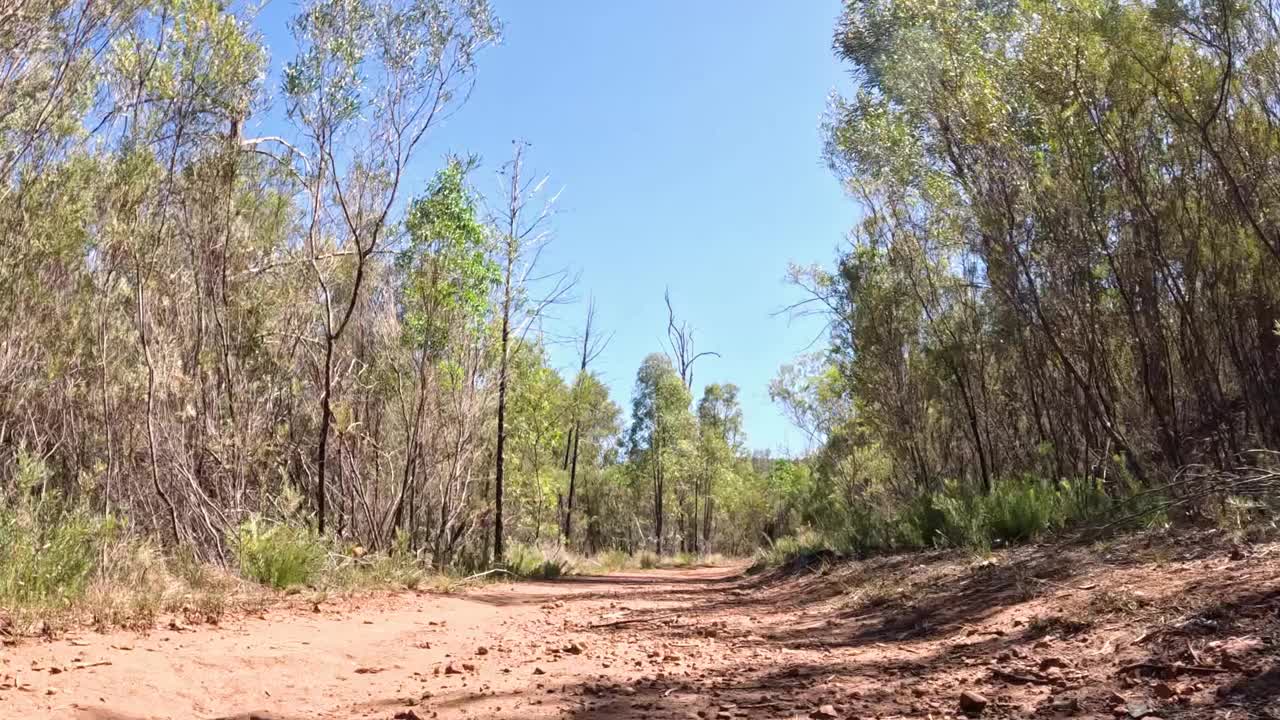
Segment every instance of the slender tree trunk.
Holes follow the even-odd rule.
[[[111,285],[111,275],[109,270],[100,302],[98,311],[100,316],[99,330],[101,399],[103,417],[103,425],[106,447],[106,458],[105,481],[103,494],[104,506],[110,503],[111,497],[114,466],[114,448],[112,430],[113,420],[110,411],[108,380],[107,341],[107,315],[105,306]]]
[[[329,432],[331,424],[332,363],[334,340],[328,333],[326,338],[323,386],[321,407],[322,414],[317,455],[317,474],[316,499],[318,518],[318,532],[323,535],[326,529],[326,473]]]
[[[494,534],[493,559],[495,564],[501,563],[504,557],[504,519],[503,515],[504,493],[504,456],[506,437],[505,427],[509,361],[510,318],[512,297],[511,282],[515,237],[509,237],[505,274],[501,333],[499,383],[497,421],[496,462],[494,500]]]
[[[654,502],[656,538],[655,545],[657,554],[661,557],[663,544],[664,520],[664,510],[663,506],[664,490],[661,456],[661,424],[656,422],[654,431],[655,437],[655,482],[654,486],[655,492]],[[660,418],[660,412],[655,411],[655,419]]]
[[[573,434],[574,438],[572,456],[570,466],[570,478],[565,516],[564,535],[567,542],[571,543],[576,484],[576,473],[578,462],[580,439],[580,429],[575,425]]]
[[[150,472],[153,487],[167,508],[175,543],[181,543],[182,539],[174,503],[160,482],[158,474],[156,445],[154,425],[155,381],[155,370],[148,337],[147,328],[144,281],[140,262],[136,262],[137,267],[136,290],[137,318],[140,341],[147,370],[147,400],[146,423]]]

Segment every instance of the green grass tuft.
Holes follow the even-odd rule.
[[[233,539],[234,552],[242,574],[246,577],[267,586],[280,589],[312,583],[324,567],[327,549],[322,539],[311,530],[293,524],[267,521],[260,518],[252,518],[239,527]]]

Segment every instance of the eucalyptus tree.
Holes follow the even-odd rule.
[[[1161,3],[1023,0],[997,5],[886,0],[849,0],[835,32],[835,51],[854,68],[861,83],[854,93],[834,99],[825,129],[829,164],[864,212],[834,270],[793,274],[831,319],[831,359],[852,402],[851,422],[825,440],[847,458],[872,450],[888,456],[895,479],[925,490],[945,480],[970,480],[980,491],[1011,475],[1092,476],[1119,493],[1130,483],[1156,483],[1191,461],[1227,465],[1250,461],[1251,449],[1280,445],[1275,394],[1262,389],[1275,380],[1280,291],[1273,282],[1278,234],[1266,219],[1280,206],[1280,186],[1262,179],[1278,158],[1274,71],[1280,47],[1272,2]],[[783,385],[776,393],[809,423],[808,400]]]
[[[498,564],[504,560],[504,499],[506,475],[507,409],[512,353],[518,351],[528,333],[541,318],[546,308],[564,300],[575,281],[562,271],[543,276],[538,275],[541,252],[550,240],[548,224],[557,196],[545,197],[546,176],[529,176],[524,166],[527,143],[515,141],[512,159],[503,166],[504,204],[491,221],[499,235],[496,252],[501,269],[499,308],[499,356],[493,513],[493,561]]]
[[[562,533],[566,543],[572,544],[574,537],[573,513],[578,504],[579,487],[584,486],[592,477],[597,482],[603,481],[606,469],[617,464],[613,457],[617,438],[620,431],[621,409],[611,400],[609,388],[595,373],[579,371],[571,391],[571,401],[574,415],[572,452],[567,499],[564,514]]]
[[[651,491],[653,534],[656,553],[662,554],[664,545],[666,509],[665,504],[668,493],[668,483],[681,476],[686,464],[694,431],[694,420],[690,411],[691,395],[679,373],[665,354],[655,353],[647,356],[638,370],[633,395],[632,418],[629,439],[629,460],[637,472],[647,476]]]
[[[288,115],[303,137],[297,152],[303,160],[299,174],[308,203],[303,248],[320,303],[319,424],[315,462],[315,497],[318,529],[324,533],[326,520],[326,482],[333,411],[335,357],[339,343],[360,306],[362,289],[375,270],[375,258],[390,231],[407,168],[429,131],[466,99],[475,73],[477,52],[498,39],[498,25],[485,0],[312,0],[304,5],[290,26],[299,52],[284,70],[284,85]]]
[[[578,372],[573,383],[571,406],[571,423],[568,440],[565,447],[564,464],[569,473],[566,503],[563,511],[561,533],[567,543],[572,540],[573,515],[576,492],[578,464],[584,417],[598,417],[600,409],[613,404],[608,401],[607,391],[597,378],[588,374],[588,366],[607,348],[612,336],[601,337],[595,333],[595,303],[593,298],[588,301],[586,318],[579,344],[580,351]]]
[[[523,521],[525,539],[536,543],[541,540],[544,529],[554,513],[556,490],[560,487],[562,470],[555,458],[564,442],[571,401],[570,389],[562,376],[549,363],[545,347],[535,339],[521,344],[518,352],[512,352],[507,424],[507,493],[521,511],[508,526],[510,530],[520,530]]]
[[[429,452],[429,407],[452,389],[461,390],[467,384],[440,382],[439,376],[461,371],[468,346],[481,342],[491,311],[491,294],[498,281],[498,268],[491,256],[491,235],[479,216],[479,200],[466,181],[474,162],[454,157],[434,178],[423,195],[411,201],[404,225],[406,237],[396,260],[401,277],[402,344],[410,350],[409,362],[413,375],[412,411],[404,406],[405,454],[400,484],[391,515],[391,527],[402,528],[413,518],[420,480],[428,468],[445,464]],[[436,495],[438,532],[446,534],[466,497],[465,489],[455,485],[467,473],[451,471],[438,473],[444,485]],[[459,413],[453,420],[462,427],[471,421],[466,413]],[[453,443],[453,454],[460,454],[463,443]],[[445,427],[435,427],[436,434],[447,432]],[[406,519],[406,502],[411,510]],[[460,470],[458,462],[450,466]]]
[[[699,470],[694,481],[692,511],[689,524],[691,528],[689,549],[695,552],[709,547],[712,535],[712,526],[717,479],[731,473],[744,446],[742,409],[738,397],[740,388],[731,384],[707,384],[697,405]]]

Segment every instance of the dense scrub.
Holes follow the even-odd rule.
[[[290,25],[296,52],[278,64],[280,87],[268,87],[272,58],[249,6],[205,0],[22,0],[0,19],[0,603],[28,606],[73,606],[99,583],[161,577],[202,586],[192,567],[215,565],[224,578],[280,588],[384,581],[412,585],[426,569],[458,577],[494,569],[545,578],[580,569],[695,563],[704,555],[820,545],[858,554],[940,546],[986,547],[1031,541],[1077,526],[1200,521],[1239,532],[1274,521],[1280,423],[1280,36],[1270,0],[1237,3],[848,0],[835,31],[835,49],[859,82],[855,93],[831,101],[825,157],[862,212],[833,267],[791,268],[790,278],[807,292],[797,309],[829,322],[829,346],[782,369],[769,392],[812,443],[788,460],[750,449],[737,385],[694,382],[695,365],[708,354],[667,296],[666,348],[640,363],[627,414],[591,365],[608,344],[588,305],[585,325],[546,334],[548,307],[568,303],[571,273],[535,268],[552,230],[544,181],[527,173],[523,143],[500,169],[502,197],[477,191],[478,160],[456,156],[417,174],[439,120],[457,111],[502,27],[484,0],[307,0]],[[572,368],[554,367],[550,336],[574,336]]]
[[[991,542],[1024,540],[1098,507],[1152,494],[1210,520],[1231,494],[1259,504],[1274,501],[1274,449],[1280,448],[1280,327],[1279,129],[1276,125],[1280,40],[1272,2],[1093,2],[931,3],[912,0],[848,0],[835,33],[835,48],[859,81],[856,93],[833,100],[826,125],[828,162],[863,212],[833,268],[792,268],[792,279],[810,295],[796,310],[819,313],[830,322],[830,348],[783,370],[773,392],[815,440],[814,469],[841,509],[820,524],[888,545],[973,536]],[[1233,471],[1216,480],[1204,468]]]
[[[22,1],[0,15],[0,421],[0,508],[5,596],[10,601],[80,593],[107,547],[140,541],[171,557],[195,557],[274,587],[313,582],[336,555],[404,556],[420,566],[459,573],[494,564],[527,565],[527,546],[565,546],[578,553],[672,547],[692,552],[719,541],[740,549],[755,542],[752,529],[717,519],[734,510],[730,484],[751,469],[741,435],[735,387],[715,384],[695,411],[689,364],[651,363],[638,393],[637,425],[632,433],[590,363],[604,348],[601,328],[562,329],[581,338],[581,361],[570,372],[553,367],[542,334],[542,309],[566,302],[569,274],[534,267],[551,230],[542,179],[522,170],[524,145],[499,169],[459,156],[420,172],[438,122],[458,110],[502,26],[484,1],[314,0],[301,4],[291,25],[293,55],[273,59],[249,4],[192,0]],[[484,197],[473,176],[497,169],[509,196]],[[643,425],[671,422],[654,436]]]

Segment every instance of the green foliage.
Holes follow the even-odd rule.
[[[592,557],[590,561],[591,565],[603,572],[616,572],[627,568],[631,561],[631,556],[623,551],[614,549],[599,553]]]
[[[552,580],[574,572],[574,564],[559,550],[548,551],[536,546],[515,542],[510,545],[507,551],[504,567],[510,573],[518,577],[527,579]]]
[[[1055,531],[1105,520],[1121,507],[1105,494],[1099,480],[1056,483],[1030,478],[999,480],[989,496],[973,491],[965,484],[949,481],[940,492],[920,494],[899,505],[863,503],[843,508],[815,529],[807,529],[778,540],[760,558],[761,564],[782,564],[828,551],[844,555],[861,556],[878,553],[946,547],[985,550],[995,545],[1012,545],[1038,540]]]
[[[82,596],[98,564],[99,556],[103,548],[120,530],[120,525],[114,518],[93,513],[86,504],[65,499],[59,491],[50,486],[51,474],[41,459],[20,451],[17,462],[16,485],[9,493],[0,493],[0,606],[35,606],[66,605]]]
[[[276,589],[312,583],[323,568],[327,553],[327,545],[313,530],[289,522],[272,522],[256,516],[239,525],[232,539],[232,545],[241,573],[247,578]]]
[[[478,217],[477,201],[465,180],[471,163],[455,158],[433,178],[424,195],[410,203],[405,224],[408,239],[396,262],[406,278],[402,290],[404,307],[404,338],[411,347],[421,348],[434,358],[445,347],[449,331],[458,326],[474,331],[485,318],[489,309],[490,294],[500,280],[499,269],[490,252],[487,229]]]
[[[791,267],[789,278],[829,313],[831,343],[826,353],[781,371],[770,392],[787,414],[821,444],[815,466],[856,536],[869,545],[1019,543],[1112,511],[1165,523],[1155,489],[1187,464],[1228,465],[1254,448],[1280,444],[1275,365],[1280,288],[1274,281],[1280,244],[1259,222],[1280,207],[1277,185],[1247,194],[1240,191],[1280,160],[1280,131],[1256,93],[1279,98],[1280,36],[1265,3],[1222,4],[1018,0],[1006,3],[938,3],[925,0],[848,0],[836,29],[834,48],[860,80],[854,93],[833,99],[825,129],[829,165],[861,207],[861,217],[832,267]],[[862,478],[853,458],[870,447],[888,469],[880,478]],[[879,519],[888,515],[904,537],[890,541]],[[1224,51],[1219,38],[1240,39]]]
[[[1061,527],[1065,519],[1062,493],[1036,480],[1015,480],[998,483],[991,494],[982,500],[981,506],[987,529],[987,536],[993,541],[1007,544],[1031,541],[1054,529]]]
[[[811,530],[804,530],[796,535],[780,538],[767,547],[757,552],[752,568],[755,570],[796,563],[807,566],[816,559],[832,554],[835,550],[831,541],[821,533]]]

